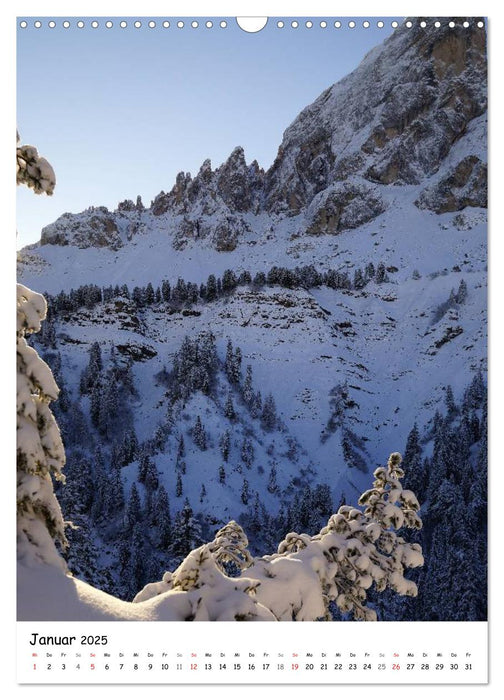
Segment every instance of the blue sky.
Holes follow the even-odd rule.
[[[382,29],[372,17],[367,29],[358,18],[354,29],[348,29],[348,17],[338,30],[328,18],[328,26],[321,29],[318,18],[310,29],[301,18],[295,30],[284,17],[285,27],[277,28],[277,20],[270,18],[265,28],[256,34],[244,32],[231,17],[223,30],[216,18],[210,30],[200,18],[198,28],[176,26],[177,19],[170,18],[170,28],[162,27],[162,19],[155,18],[156,28],[148,28],[149,18],[141,18],[142,28],[132,26],[136,18],[127,18],[128,26],[121,29],[118,19],[111,18],[114,27],[106,29],[104,17],[94,29],[84,17],[84,28],[77,27],[75,18],[70,18],[70,28],[62,28],[62,18],[55,18],[56,27],[48,28],[49,17],[42,20],[42,27],[35,29],[33,19],[26,18],[28,26],[17,31],[17,124],[23,143],[34,143],[56,170],[57,187],[53,198],[36,197],[24,188],[18,188],[18,247],[39,240],[41,228],[66,211],[78,212],[90,205],[104,205],[114,209],[119,201],[141,194],[146,206],[159,191],[171,189],[177,172],[184,170],[196,174],[203,160],[210,157],[214,168],[224,161],[235,146],[244,146],[247,163],[255,158],[264,169],[271,165],[285,129],[303,108],[314,100],[322,91],[354,69],[367,52],[393,32],[390,16]]]

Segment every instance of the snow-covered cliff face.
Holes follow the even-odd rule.
[[[404,25],[381,45],[370,52],[354,72],[325,91],[315,102],[304,109],[285,132],[276,160],[266,174],[255,161],[247,165],[242,147],[235,148],[226,162],[213,171],[208,159],[194,178],[188,173],[180,172],[171,191],[157,195],[148,209],[123,201],[114,213],[95,206],[80,214],[66,214],[42,231],[41,245],[70,245],[80,247],[106,247],[115,250],[127,244],[135,235],[157,229],[164,231],[174,249],[180,250],[198,240],[220,252],[229,252],[245,242],[249,232],[274,230],[283,216],[296,217],[298,230],[309,235],[338,234],[376,219],[386,209],[389,186],[420,186],[414,204],[438,213],[457,211],[469,206],[486,206],[486,155],[483,148],[453,157],[454,148],[461,151],[474,121],[486,112],[486,58],[485,31],[472,22],[467,29],[459,23],[452,29],[445,20],[440,27],[424,29],[415,21],[410,29]]]
[[[354,72],[327,90],[311,105],[306,108],[286,131],[276,161],[266,175],[266,206],[269,211],[299,212],[309,204],[317,194],[337,182],[360,177],[369,183],[404,185],[418,184],[438,171],[455,143],[465,135],[469,122],[486,111],[486,69],[484,32],[473,24],[472,29],[450,28],[445,21],[439,29],[424,30],[415,22],[411,29],[403,25],[383,44],[371,51]]]

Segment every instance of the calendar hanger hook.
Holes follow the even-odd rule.
[[[262,30],[266,25],[268,21],[268,17],[237,17],[236,19],[237,23],[242,30],[251,33],[256,33]]]

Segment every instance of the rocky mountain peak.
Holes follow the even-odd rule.
[[[266,214],[272,232],[278,216],[298,217],[298,235],[335,235],[373,220],[386,210],[389,186],[418,186],[411,203],[438,213],[486,204],[486,158],[477,144],[477,130],[482,129],[486,106],[486,55],[485,32],[472,17],[465,28],[459,17],[451,28],[447,18],[440,19],[438,28],[430,17],[423,28],[418,18],[402,25],[384,43],[370,51],[356,70],[329,88],[303,110],[285,132],[274,163],[265,174],[256,161],[247,165],[243,148],[237,145],[224,163],[214,170],[209,159],[205,160],[194,179],[188,172],[179,172],[171,192],[156,195],[144,217],[167,217],[166,228],[173,233],[173,247],[181,249],[192,239],[206,240],[219,251],[233,250],[250,227],[249,215]],[[103,214],[80,216],[78,223],[66,217],[65,226],[53,225],[43,230],[42,243],[89,245],[122,245],[117,229],[121,223]],[[127,200],[119,205],[117,213],[123,217],[143,213],[143,206]],[[128,224],[127,239],[141,230],[138,225]],[[463,139],[469,144],[467,148],[458,146]],[[88,218],[90,231],[84,231]]]
[[[142,199],[140,195],[138,195],[135,203],[132,199],[127,199],[120,202],[117,207],[117,212],[141,212],[145,210],[145,206],[143,204]]]
[[[470,122],[486,111],[486,77],[485,32],[473,18],[466,29],[459,18],[452,29],[444,17],[438,29],[430,17],[426,28],[422,28],[418,19],[412,20],[413,26],[403,25],[380,46],[372,50],[354,72],[321,94],[314,103],[302,111],[285,132],[276,160],[266,175],[266,206],[269,211],[297,215],[322,190],[331,184],[357,175],[370,182],[386,185],[417,184],[437,171],[455,143],[464,135]]]
[[[213,172],[210,159],[206,159],[202,164],[198,173],[197,177],[203,180],[208,182],[211,178]]]
[[[239,146],[236,146],[231,153],[226,161],[222,167],[225,169],[234,169],[245,168],[246,166],[245,156],[243,147]]]
[[[245,159],[243,147],[236,147],[232,152],[227,160],[216,172],[217,177],[216,184],[219,195],[228,207],[237,212],[246,212],[256,209],[259,203],[257,198],[258,192],[262,188],[262,184],[259,170],[252,169],[247,166]]]

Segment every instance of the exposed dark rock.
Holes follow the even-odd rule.
[[[125,212],[131,212],[136,210],[136,207],[134,202],[130,199],[126,199],[121,202],[119,202],[117,209],[118,212],[124,211]]]
[[[119,345],[116,346],[117,351],[122,355],[130,358],[135,361],[141,362],[152,358],[158,354],[151,346],[129,343],[129,344]]]
[[[220,167],[216,173],[216,188],[221,198],[231,211],[244,212],[250,211],[253,208],[255,196],[257,189],[261,184],[261,180],[257,163],[253,164],[250,168],[246,165],[243,148],[237,147],[233,151],[226,162]]]
[[[448,327],[445,332],[442,338],[434,343],[435,347],[438,349],[458,336],[463,333],[463,328],[459,327]]]
[[[122,243],[114,216],[106,207],[92,207],[78,216],[68,213],[64,214],[53,223],[43,229],[41,235],[41,245],[51,244],[56,245],[74,245],[80,248],[97,247],[108,247],[115,250],[121,247]]]
[[[431,210],[438,214],[448,212],[460,211],[466,207],[487,207],[487,167],[477,156],[468,156],[463,159],[443,177],[434,184],[423,190],[415,204],[420,208]]]
[[[237,244],[238,236],[237,230],[231,226],[228,222],[221,222],[216,226],[213,238],[213,242],[217,250],[222,252],[235,250]]]
[[[401,27],[385,43],[373,51],[352,74],[327,90],[311,105],[304,110],[286,131],[275,162],[266,175],[265,204],[269,211],[296,214],[323,188],[352,175],[359,174],[374,182],[382,184],[416,184],[437,171],[453,145],[465,132],[470,121],[486,110],[486,59],[485,32],[472,17],[468,28],[464,28],[459,17],[452,29],[445,17],[439,28],[434,28],[433,20],[429,17],[428,28],[421,28],[416,18],[411,28]]]
[[[379,193],[366,185],[359,185],[351,183],[338,183],[314,198],[307,211],[307,218],[308,224],[306,232],[310,235],[337,234],[344,230],[355,228],[373,219],[385,210],[385,206]]]

